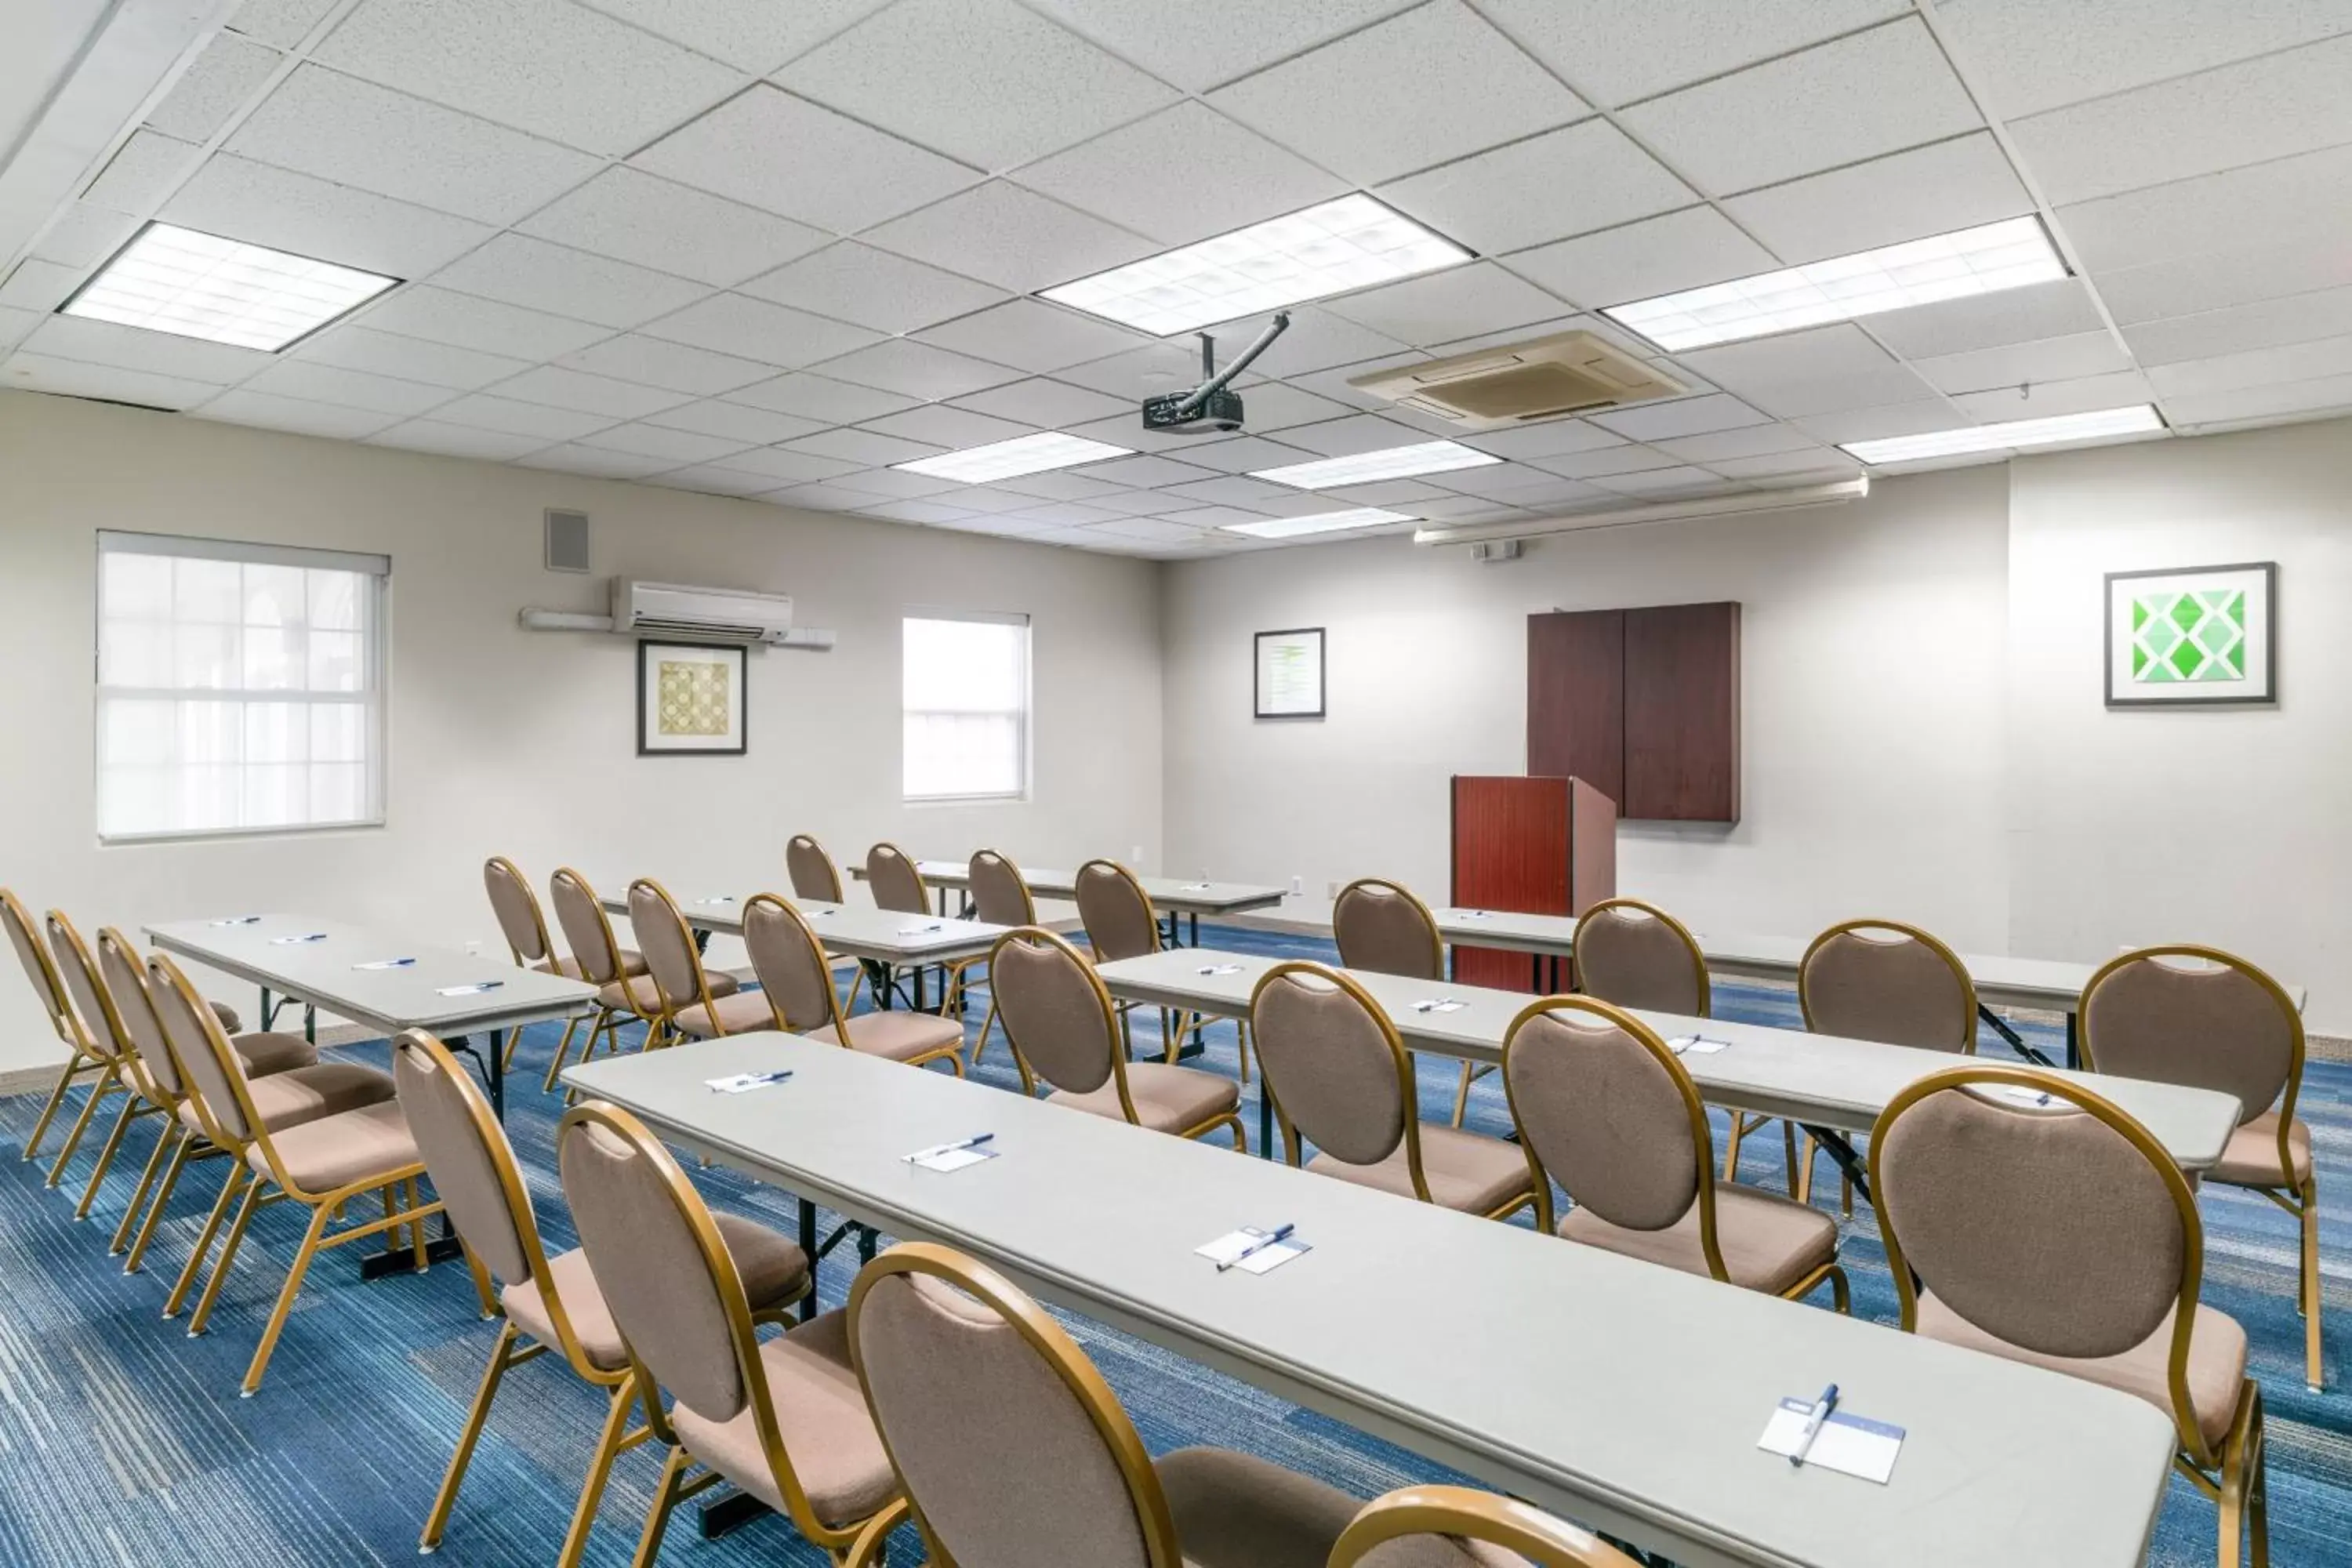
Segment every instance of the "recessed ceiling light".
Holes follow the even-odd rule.
[[[1958,428],[1937,432],[1841,444],[1843,449],[1864,462],[1877,465],[1991,450],[2007,449],[2161,431],[2167,427],[2153,405],[2140,405],[2106,410]]]
[[[1939,300],[1982,294],[2064,278],[2066,270],[2038,218],[2025,216],[1611,308],[1602,313],[1671,352],[1755,337]]]
[[[1471,254],[1363,195],[1353,195],[1178,248],[1044,291],[1045,298],[1161,337],[1469,261]]]
[[[1129,455],[1132,449],[1061,433],[1046,432],[992,443],[891,466],[898,469],[937,478],[978,484]]]
[[[1381,509],[1366,507],[1301,516],[1271,518],[1255,521],[1221,525],[1222,531],[1261,538],[1278,539],[1365,528],[1381,524],[1416,521],[1411,515]]]
[[[1440,440],[1322,459],[1254,472],[1250,477],[1307,489],[1318,489],[1499,463],[1499,457],[1452,441]]]
[[[63,306],[60,313],[269,352],[278,351],[397,284],[399,279],[152,221]]]

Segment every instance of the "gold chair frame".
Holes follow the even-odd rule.
[[[1376,889],[1403,899],[1418,914],[1431,944],[1430,980],[1442,984],[1446,979],[1445,945],[1429,906],[1407,887],[1388,879],[1367,877],[1355,879],[1342,888],[1334,900],[1334,942],[1339,947],[1341,966],[1352,969],[1365,967],[1350,963],[1337,923],[1337,907],[1357,889]],[[1460,1064],[1458,1083],[1451,1125],[1458,1129],[1463,1125],[1472,1083],[1494,1069],[1492,1065],[1465,1059]]]
[[[68,1057],[25,1143],[20,1158],[27,1163],[36,1159],[43,1137],[82,1074],[95,1069],[100,1076],[89,1083],[90,1095],[68,1133],[67,1143],[43,1184],[55,1188],[103,1097],[120,1076],[112,1064],[96,1049],[66,994],[53,957],[29,911],[12,890],[0,886],[0,921],[19,931],[37,967],[42,1006]]]
[[[1103,867],[1124,880],[1141,907],[1152,933],[1153,952],[1164,951],[1157,909],[1138,876],[1122,863],[1098,857],[1081,865],[1073,875],[1073,887],[1095,867]],[[1197,1027],[1223,1019],[1225,1016],[1160,1007],[1164,1046],[1163,1061],[1172,1065],[1179,1060],[1183,1037]],[[1245,1085],[1251,1081],[1249,1021],[1244,1017],[1235,1017],[1240,1082]],[[1130,1024],[1131,1012],[1139,1003],[1120,1000],[1117,1005],[1122,1037],[1130,1053],[1133,1049]]]
[[[567,865],[557,869],[550,882],[569,879],[579,889],[600,928],[605,956],[620,984],[624,997],[635,994],[619,954],[621,950],[609,916],[585,877]],[[592,1025],[577,1062],[583,1066],[593,1055],[600,1035],[614,1052],[619,1048],[619,1030],[625,1016],[647,1025],[647,1036],[640,1049],[652,1047],[655,1020],[631,1008],[613,1008],[598,998],[592,1016]],[[559,1043],[542,1083],[542,1092],[553,1092],[572,1037],[570,1026]]]
[[[838,904],[845,900],[845,884],[838,865],[824,846],[811,834],[794,834],[788,841],[786,860],[787,882],[792,886],[793,900],[808,900]],[[813,894],[801,888],[791,868],[790,852],[793,846],[804,844],[814,850],[822,861],[831,883],[830,890],[822,895]],[[845,1000],[845,1007],[854,1008],[856,998],[866,979],[866,963],[858,960],[847,960],[851,964],[851,985]]]
[[[968,865],[976,865],[985,857],[1000,860],[1019,886],[1024,905],[1024,918],[1013,923],[1019,927],[1038,927],[1034,895],[1017,864],[1008,857],[992,847],[984,847],[972,853]],[[984,1016],[982,1032],[974,1045],[971,1059],[971,1066],[976,1068],[980,1063],[997,1019],[997,1011],[992,983],[990,987],[990,1005]],[[986,958],[966,959],[954,967],[954,973],[960,980],[965,970],[973,965],[989,962]]]
[[[747,925],[753,907],[774,909],[784,914],[810,943],[822,964],[830,962],[820,934],[793,902],[774,892],[761,892],[745,900],[741,912]],[[839,993],[828,983],[826,986],[832,1027],[836,1043],[846,1049],[856,1049],[851,1042],[850,1016]],[[904,1066],[925,1067],[940,1060],[948,1060],[955,1076],[965,1076],[961,1039],[904,1060]],[[761,995],[768,997],[773,1026],[780,1032],[796,1033],[779,1009],[773,994],[762,986]]]
[[[503,856],[492,856],[485,862],[485,872],[496,868],[513,881],[523,892],[542,958],[536,960],[529,959],[509,935],[508,945],[516,968],[531,969],[544,963],[550,973],[561,973],[561,963],[537,892],[512,859]],[[558,1064],[568,1052],[581,1016],[569,1018],[555,1057]],[[509,1072],[523,1033],[520,1028],[509,1031],[502,1068]],[[501,921],[501,935],[506,934]]]
[[[94,1040],[101,1030],[111,1049],[100,1047],[99,1054],[110,1061],[114,1073],[111,1087],[103,1092],[123,1094],[123,1105],[96,1159],[73,1215],[77,1222],[88,1219],[102,1183],[134,1121],[158,1114],[167,1120],[108,1248],[110,1257],[121,1255],[179,1129],[175,1101],[151,1075],[123,1022],[112,992],[80,933],[62,910],[52,910],[44,916],[50,961],[55,966],[60,955],[79,970],[99,1004],[100,1017],[84,1021]],[[92,1095],[92,1108],[101,1096]]]
[[[1384,1543],[1425,1535],[1453,1537],[1490,1544],[1527,1558],[1535,1568],[1633,1568],[1633,1560],[1594,1535],[1516,1500],[1456,1486],[1432,1485],[1403,1488],[1374,1500],[1360,1511],[1336,1543],[1327,1568],[1356,1568]]]
[[[650,1022],[646,1051],[692,1041],[693,1037],[676,1023],[677,1012],[699,1005],[716,1029],[719,1022],[714,998],[701,952],[694,941],[693,930],[676,900],[662,883],[649,877],[632,880],[628,889],[634,930],[635,894],[643,888],[656,896],[669,919],[675,922],[678,937],[693,969],[697,994],[690,999],[675,998],[659,976],[658,967],[647,959],[647,973],[660,1005],[658,1017]],[[646,944],[641,935],[637,941],[641,952]]]

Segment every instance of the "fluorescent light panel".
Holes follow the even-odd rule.
[[[1499,463],[1497,457],[1450,440],[1440,440],[1328,458],[1253,472],[1250,477],[1307,489],[1318,489]]]
[[[895,468],[931,477],[977,484],[1130,455],[1132,449],[1061,433],[1047,432],[992,443],[891,466]]]
[[[1381,524],[1416,521],[1410,515],[1377,508],[1364,507],[1302,516],[1273,518],[1249,522],[1222,525],[1222,531],[1261,538],[1281,539],[1371,527]]]
[[[1607,309],[1602,313],[1669,351],[1684,351],[1940,300],[1989,293],[2063,278],[2067,272],[2038,218],[2026,216]]]
[[[1469,253],[1366,195],[1353,195],[1152,257],[1044,291],[1047,299],[1161,337],[1448,267],[1470,260]]]
[[[158,222],[149,224],[64,306],[61,313],[268,352],[278,351],[397,284],[397,279]]]
[[[1937,432],[1840,444],[1843,449],[1864,462],[1875,465],[2162,431],[2166,426],[2153,405],[2140,405],[2099,411],[1958,428]]]

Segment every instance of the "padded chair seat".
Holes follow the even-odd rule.
[[[540,962],[530,966],[535,972],[582,980],[586,978],[579,961],[573,957],[566,956]],[[641,953],[634,950],[621,949],[618,953],[621,967],[620,972],[625,978],[641,976],[649,973],[648,967]]]
[[[1159,1131],[1181,1134],[1235,1110],[1238,1104],[1238,1084],[1220,1074],[1159,1063],[1135,1062],[1126,1068],[1127,1084],[1139,1125]],[[1086,1094],[1060,1090],[1047,1097],[1050,1103],[1115,1120],[1125,1119],[1115,1078]]]
[[[906,1063],[950,1049],[960,1050],[964,1036],[960,1021],[928,1013],[893,1009],[853,1016],[846,1020],[849,1047]],[[833,1026],[805,1037],[824,1043],[842,1044]]]
[[[1324,1568],[1339,1538],[1361,1506],[1357,1499],[1326,1483],[1251,1456],[1208,1447],[1175,1450],[1153,1462],[1171,1510],[1186,1568]]]
[[[225,1033],[234,1036],[241,1031],[241,1016],[235,1008],[226,1004],[215,1001],[209,1001],[205,1004],[215,1015]]]
[[[235,1035],[229,1042],[243,1061],[249,1079],[276,1074],[296,1068],[310,1066],[318,1061],[317,1047],[301,1036],[268,1032]]]
[[[762,1343],[760,1353],[783,1446],[816,1516],[828,1524],[841,1526],[864,1519],[898,1495],[898,1484],[870,1415],[849,1356],[845,1310],[835,1310]],[[785,1504],[758,1438],[751,1408],[727,1422],[712,1422],[679,1402],[672,1405],[670,1419],[689,1454],[782,1512]]]
[[[2203,1173],[2205,1180],[2234,1185],[2278,1188],[2282,1184],[2278,1148],[2279,1113],[2269,1110],[2237,1128],[2219,1162]],[[2288,1148],[2293,1184],[2298,1186],[2309,1179],[2312,1168],[2312,1143],[2309,1127],[2298,1118],[2288,1129]]]
[[[248,1081],[248,1092],[255,1111],[263,1126],[273,1132],[393,1100],[397,1092],[393,1079],[377,1069],[348,1062],[329,1062],[294,1068]],[[181,1122],[191,1131],[201,1132],[203,1128],[193,1100],[183,1100],[179,1110]]]
[[[677,1025],[688,1034],[702,1038],[774,1028],[774,1011],[765,994],[738,992],[723,996],[715,995],[709,1007],[698,1005],[679,1009],[676,1016]]]
[[[272,1132],[270,1141],[291,1184],[316,1196],[374,1177],[390,1175],[421,1166],[421,1155],[397,1101],[389,1100]],[[268,1176],[270,1169],[258,1144],[248,1150],[247,1163],[257,1173]]]
[[[1532,1180],[1526,1154],[1518,1146],[1496,1138],[1440,1124],[1423,1122],[1418,1127],[1423,1176],[1433,1202],[1444,1208],[1487,1215],[1520,1194],[1532,1194]],[[1416,1197],[1402,1140],[1395,1152],[1375,1165],[1352,1164],[1318,1153],[1305,1168],[1411,1198]]]
[[[653,1017],[660,1012],[660,1002],[657,988],[649,974],[638,974],[602,986],[597,994],[600,1003],[608,1008],[633,1013],[644,1017]],[[710,972],[707,978],[713,998],[722,998],[735,994],[740,988],[733,977],[720,972]]]
[[[1771,1294],[1781,1294],[1837,1258],[1838,1228],[1831,1215],[1775,1194],[1727,1183],[1717,1183],[1715,1209],[1717,1245],[1731,1283]],[[1680,1220],[1664,1230],[1643,1231],[1614,1226],[1586,1208],[1572,1209],[1557,1228],[1563,1237],[1696,1275],[1708,1275],[1700,1238],[1696,1202]]]
[[[2032,1352],[1982,1331],[1923,1289],[1919,1300],[1916,1331],[1929,1338],[2098,1383],[2141,1398],[2169,1416],[2172,1413],[2168,1374],[2173,1317],[2170,1312],[2145,1342],[2122,1354],[2100,1358],[2068,1358]],[[2231,1427],[2246,1374],[2248,1341],[2242,1326],[2231,1316],[2201,1304],[2196,1309],[2185,1380],[2198,1426],[2209,1444],[2221,1444]]]
[[[797,1245],[770,1228],[737,1215],[714,1210],[711,1216],[735,1263],[753,1313],[775,1308],[794,1298],[809,1278],[807,1257]],[[572,1328],[591,1364],[604,1371],[620,1371],[629,1364],[626,1347],[581,1248],[549,1258],[548,1268]],[[504,1287],[499,1301],[513,1322],[531,1338],[552,1347],[560,1344],[539,1283],[534,1279]]]

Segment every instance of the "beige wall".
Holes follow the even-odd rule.
[[[9,738],[0,774],[0,879],[37,909],[63,905],[85,928],[263,908],[319,910],[447,943],[498,939],[478,878],[486,854],[508,853],[539,879],[567,860],[596,879],[656,873],[678,889],[782,882],[781,847],[793,831],[814,831],[843,856],[888,836],[917,854],[960,855],[985,843],[1033,862],[1067,864],[1094,854],[1159,856],[1160,730],[1157,570],[1151,563],[562,475],[295,437],[74,400],[0,392],[0,731]],[[100,848],[94,835],[91,669],[96,531],[102,527],[352,549],[393,556],[388,824],[383,829]],[[833,653],[758,649],[748,660],[750,754],[740,759],[635,757],[634,645],[616,637],[523,632],[514,618],[524,605],[593,610],[611,574],[791,593],[801,621],[838,631]],[[1028,803],[909,807],[899,799],[898,618],[908,606],[941,605],[1028,612],[1034,618],[1034,790]],[[541,570],[540,516],[551,505],[593,515],[595,581]],[[0,1072],[57,1054],[13,966],[0,984]]]

